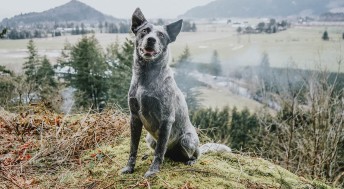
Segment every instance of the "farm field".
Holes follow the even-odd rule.
[[[252,34],[238,35],[236,29],[224,24],[208,26],[200,26],[200,32],[192,33],[181,33],[176,42],[171,45],[172,56],[172,61],[176,61],[186,46],[188,46],[190,50],[193,62],[200,62],[205,63],[210,61],[213,51],[217,49],[222,66],[222,70],[225,75],[237,67],[242,66],[247,66],[258,65],[264,52],[268,54],[271,67],[287,67],[307,69],[315,69],[320,66],[331,71],[338,71],[338,60],[343,59],[344,49],[344,41],[342,38],[343,28],[339,27],[328,27],[327,29],[330,37],[330,41],[322,41],[321,36],[326,27],[293,27],[285,31],[274,34]],[[201,93],[202,105],[206,107],[223,107],[227,105],[231,107],[236,106],[240,109],[247,107],[253,110],[260,108],[262,105],[254,101],[219,89],[207,88],[201,88]],[[21,72],[21,68],[27,55],[27,51],[26,47],[29,40],[0,40],[0,65],[4,65],[8,68],[16,72]],[[82,37],[80,36],[64,36],[52,38],[34,39],[37,48],[40,55],[46,55],[54,65],[57,59],[61,54],[61,50],[67,42],[74,44]],[[94,34],[104,49],[110,44],[117,40],[122,44],[126,38],[133,39],[133,36],[129,34]]]
[[[173,57],[172,61],[176,60],[187,45],[190,49],[193,61],[205,63],[209,61],[214,50],[218,51],[219,57],[225,72],[238,66],[258,65],[262,55],[265,51],[269,56],[271,67],[285,67],[289,66],[307,69],[314,69],[318,66],[321,65],[332,71],[337,71],[338,66],[337,61],[344,52],[344,41],[341,36],[344,31],[341,27],[327,27],[331,41],[322,41],[321,36],[326,27],[293,27],[285,31],[274,34],[252,34],[238,35],[235,28],[226,25],[221,27],[224,30],[216,31],[204,31],[193,33],[181,33],[176,42],[171,47]],[[0,65],[4,65],[16,72],[21,72],[21,65],[25,62],[27,40],[0,40]],[[34,39],[40,55],[45,55],[54,63],[55,63],[67,41],[74,45],[82,36],[63,36],[52,38]],[[118,38],[119,42],[123,42],[127,38],[133,38],[133,36],[128,34],[94,34],[104,49]]]
[[[209,107],[214,109],[217,108],[222,108],[226,106],[227,106],[232,109],[232,108],[237,107],[238,110],[242,110],[247,107],[252,113],[256,112],[260,109],[263,108],[263,105],[251,99],[246,98],[232,93],[228,90],[225,90],[217,88],[210,88],[203,87],[199,88],[199,90],[200,94],[201,93],[199,97],[200,102],[203,107]]]

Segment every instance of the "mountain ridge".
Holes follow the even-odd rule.
[[[6,18],[2,20],[1,24],[7,26],[28,25],[40,23],[55,22],[80,22],[85,21],[93,23],[97,23],[100,21],[118,21],[119,19],[104,14],[90,6],[77,0],[72,0],[67,3],[47,10],[42,12],[33,12],[17,15],[10,18]]]
[[[233,0],[215,0],[203,6],[194,7],[178,17],[189,18],[212,18],[245,17],[256,17],[277,16],[281,16],[304,15],[302,14],[311,15],[319,15],[330,10],[330,5],[337,0],[306,0],[302,1],[290,0],[258,0],[254,1],[248,0],[243,0],[239,1]]]

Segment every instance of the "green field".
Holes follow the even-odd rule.
[[[212,88],[207,88],[203,87],[198,89],[201,94],[200,94],[199,98],[202,106],[206,107],[217,108],[221,108],[227,106],[230,108],[238,107],[238,110],[242,110],[247,107],[252,113],[256,112],[260,109],[263,108],[263,105],[254,100],[243,97],[232,93],[228,90],[224,90]]]
[[[193,34],[189,33],[184,34],[179,37],[178,41],[172,48],[174,55],[178,55],[186,44],[190,47],[191,53],[195,62],[204,62],[209,61],[213,50],[217,50],[222,63],[225,69],[231,69],[237,66],[255,65],[259,64],[263,52],[269,53],[270,65],[274,67],[285,67],[290,66],[305,69],[314,69],[320,64],[327,67],[330,71],[336,71],[338,67],[337,62],[338,58],[344,54],[344,41],[342,37],[344,29],[339,27],[327,28],[331,39],[330,41],[322,41],[321,36],[326,27],[293,27],[288,30],[273,34],[261,34],[237,35],[234,28],[225,32],[206,32]]]
[[[261,34],[239,35],[236,33],[235,28],[226,25],[218,26],[214,25],[213,28],[221,28],[213,31],[203,29],[203,32],[189,33],[181,33],[176,42],[171,46],[174,61],[176,60],[187,44],[191,51],[193,61],[198,62],[207,62],[210,60],[213,50],[217,50],[225,71],[237,66],[258,65],[263,52],[268,53],[271,66],[276,67],[285,67],[289,66],[308,69],[313,69],[320,64],[327,67],[330,71],[336,71],[338,66],[337,61],[344,52],[344,41],[341,37],[344,29],[339,27],[327,27],[331,41],[322,41],[321,36],[326,27],[293,27],[288,30],[274,34]],[[19,73],[22,64],[25,60],[26,54],[26,46],[29,40],[0,40],[0,65],[5,65],[9,68]],[[47,55],[50,59],[54,63],[64,45],[67,41],[73,44],[79,40],[81,36],[64,36],[52,38],[35,39],[35,42],[41,55]],[[125,34],[96,34],[96,37],[104,48],[115,41],[118,36],[119,41],[123,42],[126,37],[132,38],[132,36]]]
[[[214,50],[218,51],[219,57],[223,67],[223,73],[228,73],[236,67],[241,66],[254,65],[258,65],[264,51],[269,55],[270,65],[273,67],[287,67],[307,69],[315,69],[320,66],[331,71],[337,71],[338,67],[338,59],[343,61],[344,49],[344,41],[341,36],[344,31],[343,27],[303,27],[299,26],[274,34],[261,34],[239,35],[236,33],[236,29],[224,24],[220,25],[200,25],[200,32],[192,33],[181,33],[176,42],[171,45],[171,49],[174,62],[187,45],[190,49],[193,61],[205,63],[209,61]],[[0,65],[4,65],[8,68],[19,73],[27,55],[26,46],[29,40],[0,40]],[[247,106],[254,110],[262,106],[255,101],[222,91],[213,89],[201,89],[202,93],[203,105],[213,107],[222,107],[226,105],[238,106],[240,109]],[[54,65],[66,42],[75,44],[82,36],[63,36],[54,38],[34,39],[40,55],[46,55]],[[95,34],[96,37],[104,49],[110,44],[116,41],[116,37],[121,44],[127,38],[133,39],[133,36],[126,34]],[[322,33],[326,28],[329,33],[330,41],[324,41],[321,39]]]

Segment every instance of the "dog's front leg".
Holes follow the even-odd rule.
[[[138,116],[132,115],[131,116],[130,126],[131,132],[131,136],[130,153],[128,161],[127,166],[123,168],[121,172],[124,174],[131,173],[135,172],[134,171],[135,164],[137,155],[138,147],[142,130],[142,123]]]
[[[155,150],[155,153],[153,161],[149,169],[145,174],[144,177],[147,177],[145,178],[155,175],[160,170],[160,166],[162,163],[167,149],[167,145],[170,135],[172,126],[174,122],[174,120],[165,120],[167,121],[162,121],[161,125],[160,125],[158,138],[157,143]]]

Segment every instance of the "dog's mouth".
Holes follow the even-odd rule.
[[[144,47],[146,48],[140,48],[140,52],[143,57],[146,58],[152,58],[156,57],[159,53],[159,51],[157,51],[153,48],[149,47]]]

